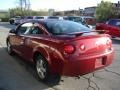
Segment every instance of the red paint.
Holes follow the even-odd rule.
[[[112,35],[110,36],[120,37],[120,26],[114,25],[111,23],[109,25],[109,20],[108,23],[97,23],[96,26],[96,30],[105,30],[107,34]],[[120,19],[110,19],[115,21],[117,22],[120,22]]]
[[[92,72],[96,70],[107,66],[112,63],[114,53],[113,55],[113,53],[114,51],[112,47],[112,43],[109,37],[105,34],[97,35],[93,35],[69,37],[64,36],[59,37],[52,35],[48,34],[40,35],[23,35],[9,34],[8,38],[7,38],[10,42],[15,52],[19,54],[19,55],[32,62],[34,62],[33,59],[35,52],[39,52],[47,61],[49,65],[50,72],[54,74],[58,74],[68,76],[76,76],[81,75]],[[20,43],[22,40],[23,44]],[[42,30],[45,32],[47,31]],[[99,60],[101,61],[98,61]]]

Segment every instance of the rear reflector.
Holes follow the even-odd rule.
[[[80,50],[83,51],[85,50],[85,45],[83,44],[80,45]]]

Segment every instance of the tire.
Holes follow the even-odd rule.
[[[7,51],[9,55],[13,55],[14,52],[13,51],[11,47],[11,45],[9,41],[7,41]]]
[[[14,20],[10,20],[10,24],[14,24]]]
[[[36,65],[36,70],[38,77],[39,80],[43,81],[47,81],[49,79],[50,75],[47,61],[40,55],[36,56],[38,57],[35,57],[36,64],[35,67]]]

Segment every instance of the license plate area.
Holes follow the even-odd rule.
[[[106,65],[106,59],[107,61],[106,57],[100,57],[102,58],[97,58],[95,61],[95,68],[98,68],[103,66]]]

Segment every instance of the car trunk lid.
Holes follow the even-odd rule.
[[[89,33],[83,33],[80,35],[81,34],[77,34],[75,38],[72,39],[72,42],[70,39],[71,44],[73,44],[75,46],[76,50],[75,54],[76,53],[79,53],[79,55],[91,55],[92,53],[92,55],[105,53],[111,50],[111,47],[112,43],[108,35],[104,34],[98,34],[91,32]]]

